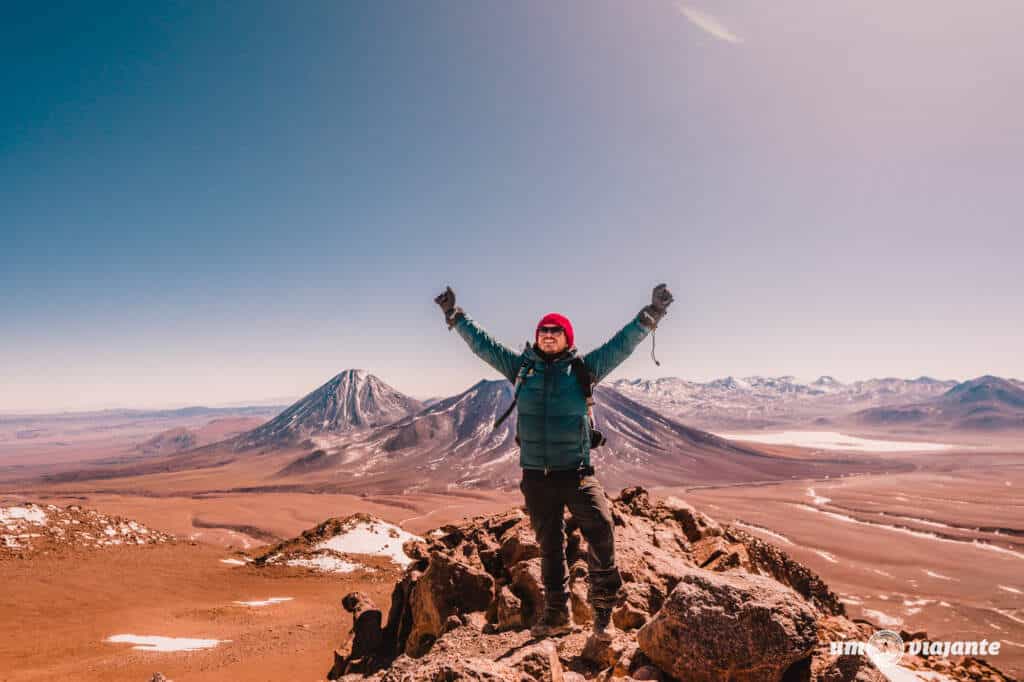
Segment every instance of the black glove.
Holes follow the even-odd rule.
[[[433,300],[439,305],[447,317],[455,307],[455,294],[451,287],[447,286],[445,291]]]
[[[667,312],[668,306],[675,300],[665,284],[663,283],[656,286],[652,292],[652,303],[642,309],[641,314],[640,323],[652,330],[655,329],[657,325]]]
[[[658,285],[653,289],[652,296],[652,306],[661,311],[663,315],[667,311],[667,307],[675,300],[665,284],[663,283]]]
[[[448,285],[445,291],[433,300],[439,305],[444,313],[449,329],[453,327],[462,311],[455,306],[455,292]]]

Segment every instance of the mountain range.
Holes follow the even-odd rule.
[[[891,425],[939,428],[969,431],[998,431],[1024,429],[1024,385],[1018,382],[988,375],[958,384],[939,396],[918,402],[893,406],[871,408],[857,412],[852,417],[855,422],[870,425]]]
[[[729,377],[702,384],[679,379],[619,380],[595,388],[595,419],[608,438],[607,445],[592,452],[591,459],[603,482],[612,488],[633,485],[720,484],[851,473],[876,469],[879,463],[839,454],[804,456],[735,443],[707,432],[707,428],[831,424],[875,429],[912,424],[918,428],[1024,429],[1024,384],[987,376],[961,383],[931,379],[876,379],[845,384],[826,376],[804,385],[791,377]],[[513,401],[509,382],[482,380],[457,395],[424,402],[411,397],[364,370],[344,370],[266,422],[216,443],[188,449],[190,434],[168,433],[164,440],[147,442],[146,457],[116,468],[60,474],[62,481],[229,467],[257,469],[261,489],[294,489],[347,492],[466,488],[506,488],[517,484],[520,477],[514,415],[495,430],[492,423]]]
[[[451,484],[461,487],[508,487],[516,484],[521,476],[513,416],[495,430],[493,423],[512,401],[511,385],[506,381],[482,381],[455,396],[436,402],[418,412],[381,427],[348,432],[346,439],[333,439],[333,445],[321,447],[295,460],[279,471],[280,476],[308,483],[332,480],[337,490],[346,487],[335,475],[341,471],[353,489],[369,485],[375,489],[402,478],[405,490]],[[598,387],[595,394],[598,405],[595,417],[608,438],[607,445],[592,452],[591,459],[606,483],[616,488],[641,480],[654,484],[668,484],[686,480],[723,480],[772,478],[805,466],[804,462],[789,466],[770,456],[676,422],[608,387]]]
[[[835,423],[842,417],[864,409],[921,402],[941,395],[956,386],[958,382],[924,377],[915,379],[885,378],[843,383],[829,376],[823,376],[809,383],[801,383],[791,376],[768,377],[754,376],[738,378],[732,376],[707,382],[697,382],[676,378],[665,378],[653,380],[621,379],[611,382],[610,386],[647,406],[702,428],[717,429],[756,429],[799,426],[821,426]]]

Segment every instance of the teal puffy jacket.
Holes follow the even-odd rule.
[[[571,362],[577,355],[576,347],[572,347],[553,359],[547,360],[530,346],[521,352],[516,352],[497,341],[461,311],[453,327],[477,355],[513,383],[525,361],[531,365],[523,380],[518,395],[518,433],[520,441],[520,464],[523,468],[546,470],[566,470],[590,465],[590,429],[586,401],[579,383],[571,370]],[[651,331],[640,322],[642,312],[604,344],[583,357],[584,364],[596,382],[601,380],[626,359]]]

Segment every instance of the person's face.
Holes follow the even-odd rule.
[[[567,348],[567,340],[564,329],[559,326],[543,326],[539,328],[537,335],[537,342],[540,349],[544,352],[550,354],[556,354]]]

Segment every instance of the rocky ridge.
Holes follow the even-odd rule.
[[[610,642],[589,638],[586,628],[593,617],[586,599],[586,542],[570,516],[566,516],[572,614],[577,627],[567,636],[535,640],[528,631],[543,605],[539,550],[528,520],[521,508],[445,526],[428,533],[423,541],[406,541],[404,551],[412,560],[394,586],[387,616],[363,593],[347,593],[341,607],[352,616],[352,629],[336,654],[328,679],[359,680],[367,678],[388,682],[475,680],[522,682],[569,682],[622,680],[879,682],[887,679],[866,655],[830,655],[829,641],[866,640],[877,630],[871,622],[849,620],[839,599],[817,575],[788,556],[784,551],[731,525],[719,524],[676,497],[652,502],[645,489],[633,487],[612,500],[618,563],[625,582],[619,606],[613,611],[614,635]],[[991,682],[1010,680],[981,659],[967,657],[938,661],[906,656],[900,668],[911,676],[917,671],[936,681],[967,679]]]
[[[15,506],[0,507],[0,559],[24,558],[42,553],[99,549],[120,545],[141,545],[165,543],[174,541],[174,536],[151,529],[133,520],[117,516],[110,516],[74,504],[65,507],[28,503]]]

